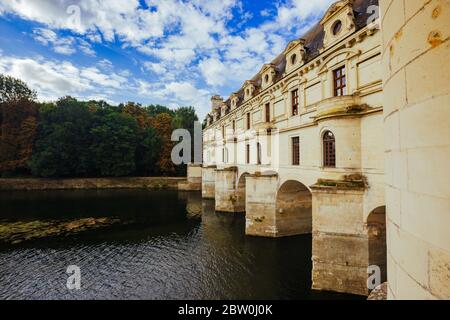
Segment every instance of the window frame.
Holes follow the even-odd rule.
[[[323,167],[326,168],[336,168],[336,138],[333,132],[329,130],[328,130],[323,133],[322,139],[323,155]],[[330,136],[331,133],[332,139]]]
[[[340,67],[333,70],[333,93],[334,97],[338,97],[346,95],[347,91],[347,73],[346,75],[347,69],[345,65]]]
[[[266,123],[270,123],[271,121],[271,113],[270,102],[269,102],[265,104],[265,117]]]
[[[295,116],[299,115],[299,89],[295,89],[291,91],[291,112],[292,116]]]

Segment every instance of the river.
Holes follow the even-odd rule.
[[[311,291],[311,236],[303,236],[280,239],[245,237],[245,219],[243,215],[214,213],[214,202],[202,200],[200,194],[170,191],[116,190],[112,191],[82,191],[0,192],[0,219],[2,223],[21,223],[65,220],[69,221],[87,218],[112,218],[116,223],[98,229],[25,241],[15,244],[0,242],[0,299],[115,299],[339,299],[354,299],[354,296]],[[69,265],[79,266],[81,273],[81,290],[70,290],[65,286],[69,276],[66,272]]]

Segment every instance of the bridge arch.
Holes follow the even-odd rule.
[[[367,225],[369,257],[369,266],[378,266],[381,271],[381,281],[382,283],[387,281],[387,255],[386,232],[386,206],[380,206],[372,211],[369,215],[367,221]]]
[[[306,185],[296,180],[288,180],[281,185],[277,192],[276,199],[276,213],[277,229],[281,236],[285,236],[305,234],[312,234],[312,194]]]

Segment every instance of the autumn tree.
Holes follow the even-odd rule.
[[[25,83],[20,80],[8,76],[0,75],[0,174],[5,175],[17,173],[26,173],[27,169],[27,163],[31,156],[37,127],[38,106],[34,101],[36,98],[36,93],[30,89]]]
[[[152,126],[158,133],[161,140],[161,150],[160,154],[156,163],[157,174],[166,176],[176,173],[175,166],[171,158],[171,155],[174,144],[171,140],[173,129],[172,125],[173,117],[166,113],[161,113],[156,116],[152,121]]]
[[[38,108],[35,102],[27,100],[5,102],[0,104],[1,118],[0,153],[0,172],[2,175],[27,172],[27,163],[31,156],[33,151],[33,146],[36,134],[38,122],[37,118],[38,114]]]

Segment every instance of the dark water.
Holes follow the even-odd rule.
[[[0,193],[0,220],[23,221],[34,220],[75,219],[89,217],[112,217],[120,219],[121,224],[76,235],[35,241],[19,245],[0,244],[0,299],[330,299],[342,299],[355,298],[350,296],[311,291],[311,236],[276,239],[245,237],[245,220],[242,215],[218,214],[214,212],[214,202],[201,200],[200,194],[192,193],[133,191],[66,191],[61,192],[28,192]],[[66,289],[67,274],[65,270],[70,264],[81,267],[82,289],[77,292]]]

